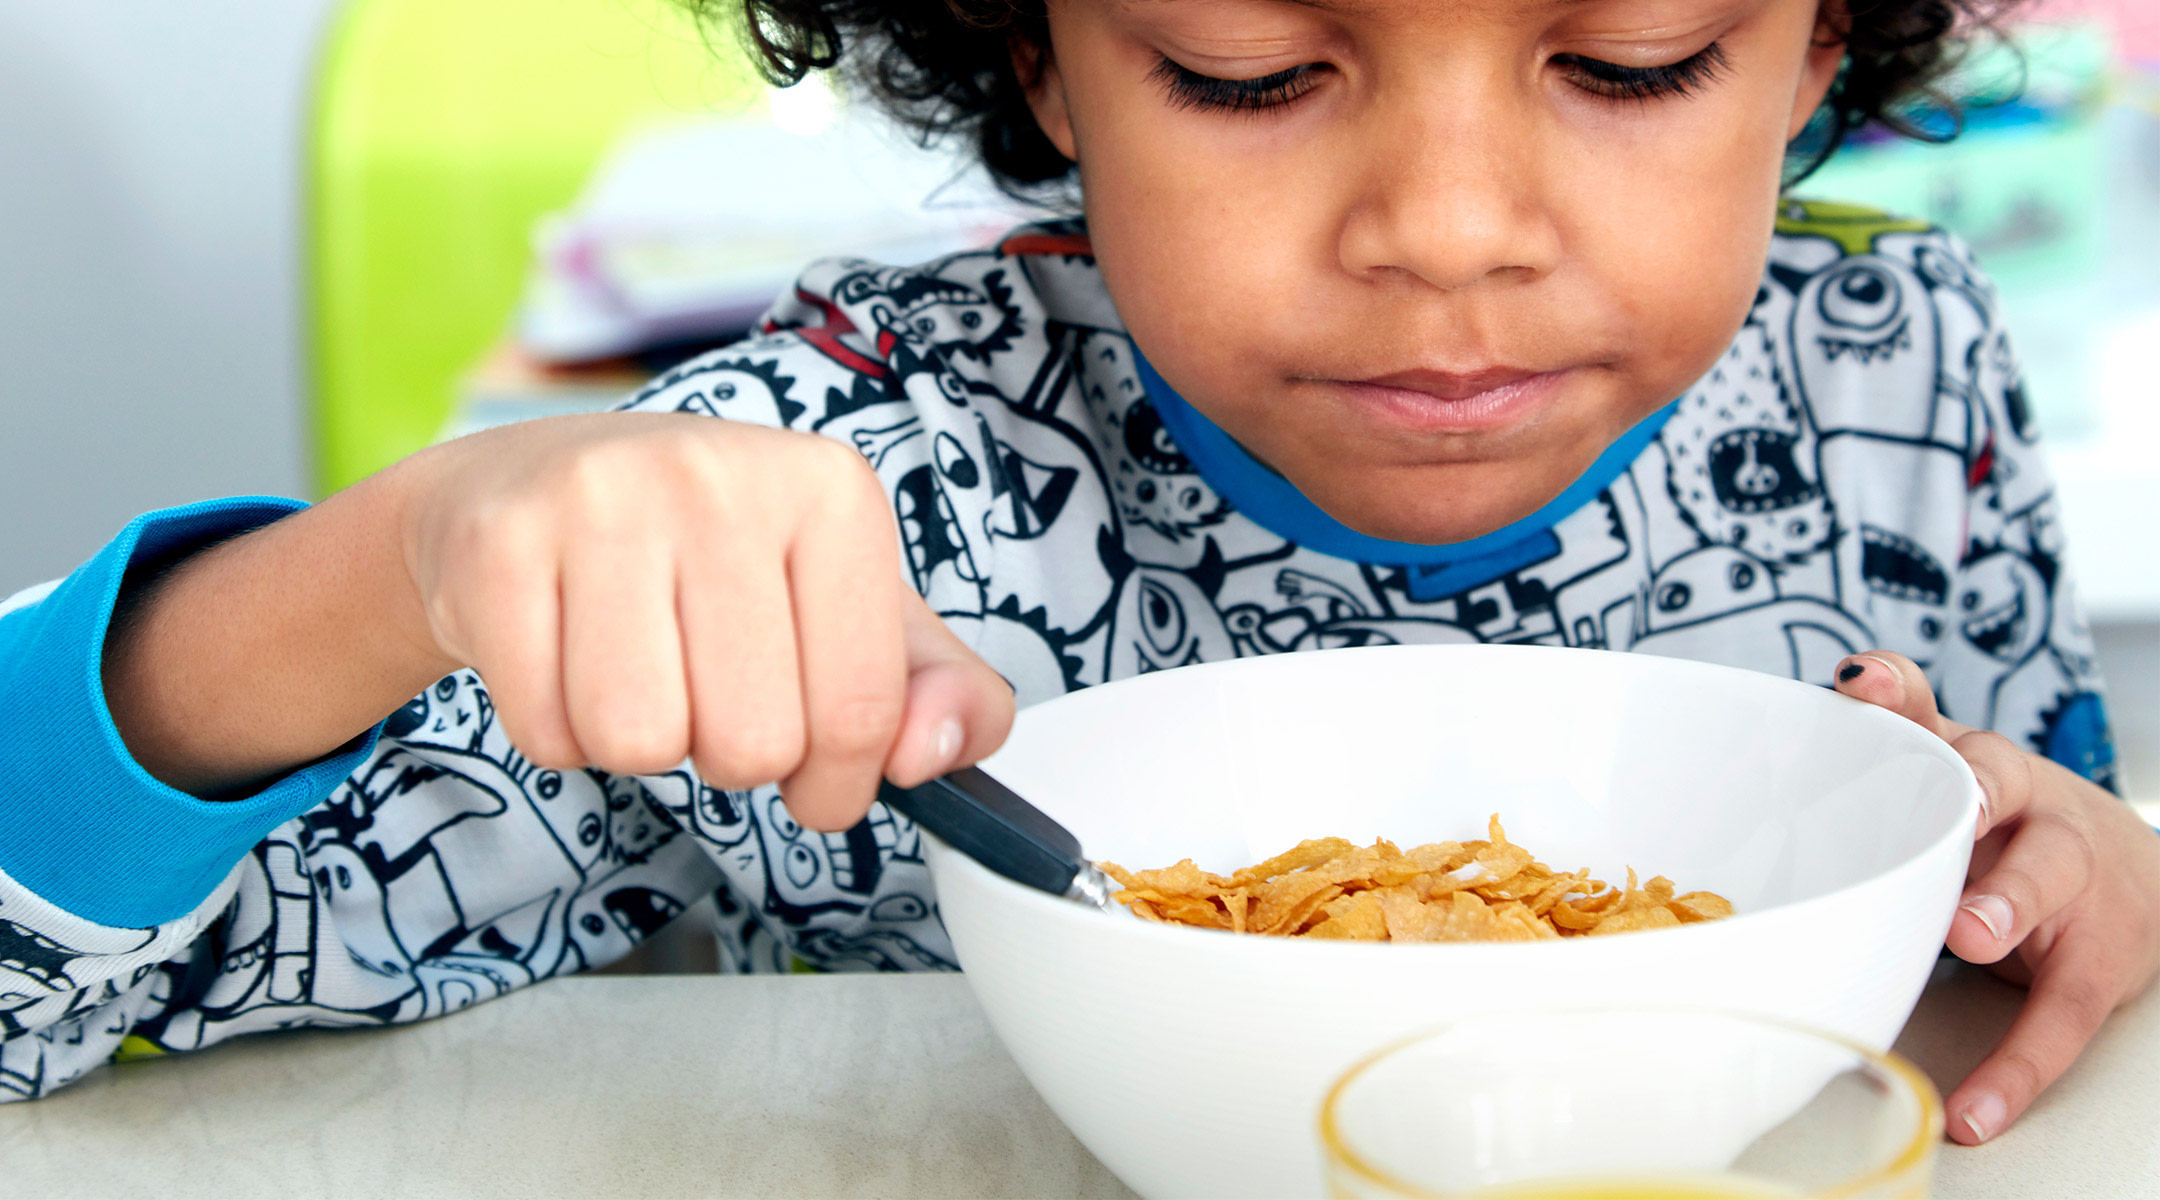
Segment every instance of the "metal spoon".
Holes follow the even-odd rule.
[[[919,826],[992,871],[1020,884],[1111,913],[1122,908],[1109,898],[1119,887],[1083,855],[1076,836],[982,770],[969,766],[908,790],[881,782],[879,799],[892,809],[913,819]]]

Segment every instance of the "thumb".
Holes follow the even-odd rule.
[[[911,594],[904,599],[903,628],[909,676],[901,730],[885,766],[885,777],[901,787],[911,787],[989,756],[1005,741],[1015,713],[1014,693],[1007,681],[958,639],[918,596]]]
[[[1933,688],[1921,669],[1909,659],[1893,652],[1875,650],[1843,659],[1837,668],[1834,686],[1837,692],[1895,712],[1948,741],[1970,732],[1969,728],[1940,715]]]

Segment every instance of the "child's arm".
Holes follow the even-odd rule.
[[[361,735],[390,711],[460,665],[431,643],[407,578],[399,544],[398,507],[407,491],[400,467],[371,478],[313,507],[164,565],[154,561],[131,568],[104,643],[102,672],[106,705],[133,758],[154,777],[178,790],[206,798],[234,798]]]
[[[156,575],[160,553],[119,551],[12,618],[0,667],[57,662],[46,684],[7,698],[20,723],[74,727],[77,753],[0,754],[0,1096],[38,1096],[101,1061],[132,1034],[137,1048],[185,1049],[258,1028],[413,1020],[622,952],[604,945],[663,921],[721,878],[712,861],[735,803],[682,770],[643,780],[692,756],[708,776],[745,786],[785,779],[791,804],[814,829],[853,826],[882,771],[908,782],[993,749],[1011,716],[1011,692],[900,583],[890,505],[853,450],[822,439],[692,415],[631,413],[520,426],[431,451],[305,513],[275,505],[167,539],[174,550],[260,525]],[[105,639],[104,616],[131,561],[140,585],[116,637]],[[875,896],[817,919],[829,941],[867,919]],[[489,672],[492,693],[467,671],[426,683],[461,662]],[[371,749],[368,727],[393,708],[388,735]],[[756,862],[754,848],[731,843],[730,861]]]
[[[486,433],[422,453],[307,511],[188,559],[144,591],[107,642],[104,676],[112,717],[138,761],[162,781],[201,796],[231,795],[349,742],[431,681],[462,665],[480,671],[517,746],[542,766],[648,774],[693,757],[707,780],[742,787],[784,779],[792,812],[811,829],[843,829],[860,819],[882,774],[910,783],[994,749],[1010,716],[1010,691],[902,585],[889,505],[860,454],[824,438],[679,414],[623,413],[540,422]]]

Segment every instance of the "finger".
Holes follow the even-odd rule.
[[[783,545],[737,529],[703,543],[683,562],[679,602],[691,693],[692,757],[701,780],[718,788],[745,789],[775,783],[793,773],[803,759],[806,739],[795,617],[789,593]]]
[[[1976,1145],[2000,1134],[2074,1061],[2123,995],[2119,978],[2098,946],[2064,939],[2037,974],[2022,1011],[1997,1046],[1952,1093],[1945,1103],[1947,1133],[1961,1144]]]
[[[1975,837],[1984,837],[1993,830],[2007,827],[2022,819],[2032,807],[2036,793],[2033,757],[2001,735],[1990,731],[1976,730],[1962,733],[1950,739],[1952,745],[1972,770],[1982,793],[1982,813]]]
[[[826,476],[819,493],[822,502],[799,529],[788,555],[788,577],[797,633],[806,742],[804,760],[781,784],[790,813],[803,827],[824,832],[845,829],[860,821],[870,805],[901,722],[908,684],[901,612],[903,589],[891,510],[882,489],[859,458],[843,448],[850,461]]]
[[[563,581],[563,685],[574,736],[596,767],[618,774],[656,774],[674,768],[688,756],[688,693],[675,600],[677,590],[672,550],[666,538],[638,537],[627,530],[603,524],[580,529],[566,551]]]
[[[2098,850],[2091,830],[2068,812],[2051,810],[2028,815],[2008,841],[1989,872],[1967,886],[1946,942],[1952,952],[1972,963],[1993,963],[2019,946],[2033,930],[2057,914],[2086,889],[2092,880]]]
[[[915,786],[935,776],[979,761],[997,750],[1009,732],[1015,709],[1013,690],[1007,681],[957,638],[920,598],[911,594],[902,601],[909,676],[903,726],[885,766],[885,776],[903,787]]]
[[[1966,731],[1966,727],[1941,717],[1931,683],[1917,666],[1904,656],[1889,651],[1870,651],[1843,659],[1837,668],[1834,688],[1841,693],[1895,712],[1948,740]]]
[[[444,602],[444,613],[430,621],[456,639],[461,649],[451,651],[478,671],[507,738],[520,753],[539,766],[557,771],[576,769],[589,761],[572,728],[563,689],[561,599],[558,563],[551,549],[543,552],[524,547],[471,561],[471,573],[444,580],[440,591],[458,599]]]

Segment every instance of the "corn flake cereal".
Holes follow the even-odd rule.
[[[1384,839],[1362,848],[1340,838],[1311,839],[1274,858],[1225,876],[1202,871],[1189,859],[1163,869],[1134,872],[1108,862],[1099,865],[1123,887],[1114,897],[1146,920],[1233,932],[1357,941],[1436,942],[1545,940],[1663,928],[1729,917],[1734,909],[1724,897],[1703,890],[1682,894],[1662,875],[1641,883],[1629,867],[1624,887],[1614,887],[1581,871],[1559,874],[1508,840],[1496,813],[1484,841],[1432,843],[1405,851]]]

